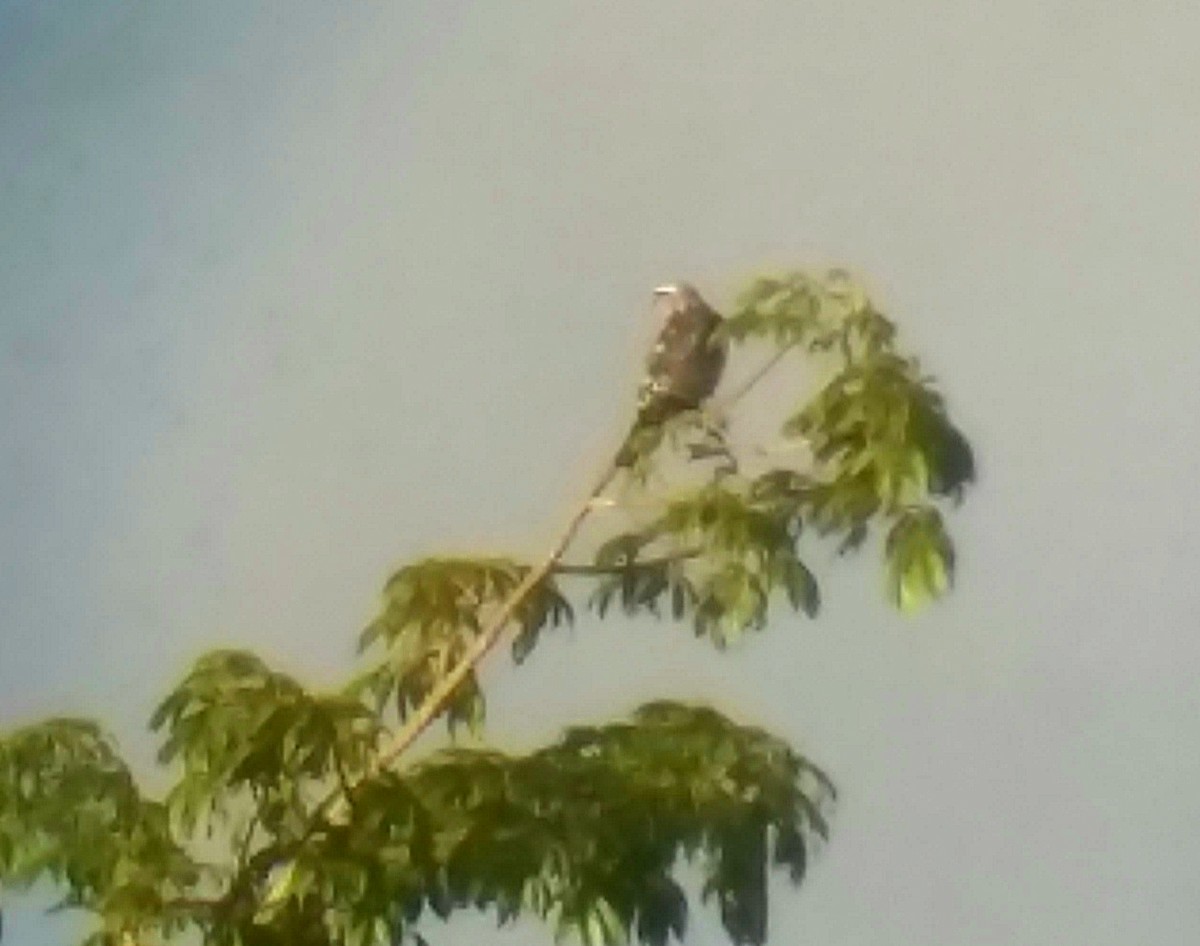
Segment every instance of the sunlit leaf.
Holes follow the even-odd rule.
[[[912,612],[945,594],[950,588],[953,577],[954,557],[952,544],[944,529],[941,517],[933,507],[921,507],[907,511],[899,517],[889,532],[885,547],[888,566],[888,579],[890,595],[895,604],[904,612]]]

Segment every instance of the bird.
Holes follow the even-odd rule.
[[[616,467],[632,466],[643,445],[671,418],[685,411],[697,409],[713,394],[722,376],[727,356],[727,346],[717,331],[724,321],[721,315],[708,305],[692,285],[680,282],[660,286],[654,290],[655,310],[663,314],[664,322],[646,362],[646,373],[640,385],[636,418],[614,461]]]

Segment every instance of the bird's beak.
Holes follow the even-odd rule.
[[[675,285],[664,285],[654,288],[653,293],[655,296],[672,294],[678,290]]]

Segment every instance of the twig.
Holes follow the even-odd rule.
[[[742,399],[793,349],[799,345],[799,340],[794,340],[787,345],[780,349],[770,358],[744,383],[718,407],[721,413],[726,413]]]
[[[529,571],[459,660],[428,694],[422,703],[396,733],[389,745],[381,751],[367,771],[345,792],[334,790],[314,810],[312,820],[314,826],[320,819],[320,815],[340,798],[348,798],[358,786],[387,767],[413,744],[444,708],[458,687],[499,641],[507,624],[530,593],[554,570],[584,521],[593,509],[593,501],[608,487],[620,468],[611,462],[574,514],[541,565]]]
[[[247,862],[251,844],[256,829],[259,823],[259,812],[256,810],[251,816],[249,820],[244,834],[238,847],[237,860],[239,867]]]
[[[637,559],[612,566],[559,563],[554,566],[553,573],[568,575],[608,575],[619,574],[640,569],[654,568],[694,558],[701,554],[700,549],[687,549],[680,552],[642,559]]]

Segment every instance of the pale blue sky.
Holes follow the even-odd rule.
[[[566,724],[621,713],[651,695],[702,697],[786,735],[832,772],[843,794],[832,837],[799,893],[778,889],[771,941],[829,946],[1119,946],[1200,942],[1198,615],[1200,370],[1199,12],[1189,3],[941,2],[435,2],[0,1],[0,726],[68,710],[105,718],[139,762],[150,754],[143,723],[158,696],[204,648],[242,643],[315,680],[341,673],[388,570],[421,553],[479,545],[533,555],[542,548],[625,423],[647,326],[647,289],[668,278],[690,278],[721,304],[740,279],[765,265],[845,263],[864,275],[944,387],[979,452],[982,482],[953,522],[961,552],[960,589],[949,603],[907,622],[884,606],[876,564],[812,563],[826,579],[826,612],[816,624],[784,620],[730,655],[714,656],[680,627],[581,625],[518,672],[492,665],[494,734],[526,746]],[[6,923],[15,946],[58,946],[71,926],[20,909]],[[439,944],[549,942],[539,933],[494,934],[471,922],[435,932]],[[722,941],[707,918],[689,942]]]

